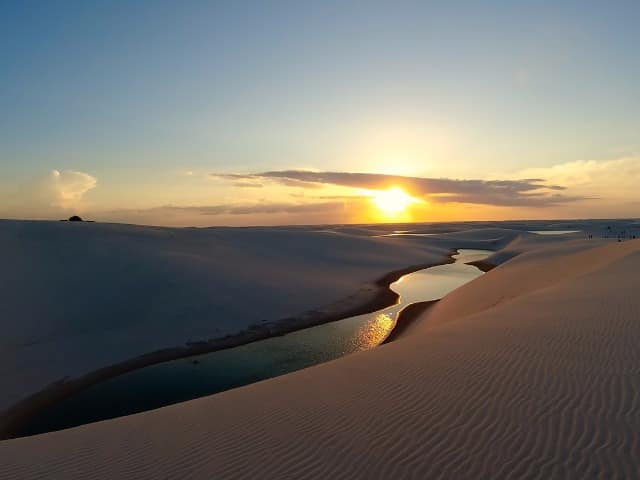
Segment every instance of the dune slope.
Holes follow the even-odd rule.
[[[522,233],[498,228],[473,231],[440,238],[412,238],[369,236],[316,227],[233,228],[181,229],[93,223],[0,220],[0,389],[0,437],[17,410],[28,408],[35,394],[48,395],[52,390],[68,388],[70,379],[81,381],[86,375],[161,350],[183,348],[186,355],[192,346],[218,348],[215,341],[233,336],[228,344],[254,334],[268,335],[285,325],[289,329],[347,316],[377,301],[386,288],[379,280],[391,271],[446,262],[453,248],[501,248]]]
[[[431,310],[406,336],[380,348],[239,389],[150,412],[53,433],[0,443],[0,478],[471,478],[637,478],[640,454],[640,325],[640,242],[632,241],[593,249],[554,247],[537,250],[507,263],[446,297],[441,306]],[[524,289],[516,285],[525,278]]]

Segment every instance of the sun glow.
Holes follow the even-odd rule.
[[[402,189],[399,187],[392,187],[386,190],[373,192],[372,201],[377,208],[386,216],[396,216],[405,212],[410,205],[417,202],[418,200],[408,194]]]

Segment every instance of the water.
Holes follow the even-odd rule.
[[[441,235],[443,233],[414,233],[403,231],[397,231],[395,232],[386,234],[378,235],[381,237],[393,237],[397,236],[406,237],[424,237]]]
[[[540,235],[562,235],[575,233],[579,233],[581,231],[579,230],[536,230],[532,231],[528,232]]]
[[[139,369],[96,384],[69,397],[36,415],[19,435],[31,435],[139,412],[219,392],[298,370],[316,364],[335,359],[348,354],[376,347],[384,341],[395,325],[398,312],[411,303],[439,299],[449,292],[481,275],[481,270],[464,263],[485,259],[492,252],[480,250],[460,250],[455,263],[433,267],[405,275],[390,287],[400,295],[400,303],[377,312],[348,318],[230,349],[166,362]]]

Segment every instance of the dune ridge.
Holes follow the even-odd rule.
[[[578,242],[538,249],[504,264],[456,291],[431,308],[400,339],[376,349],[220,394],[132,416],[52,433],[0,443],[1,478],[390,478],[577,478],[637,478],[640,453],[640,302],[640,241],[589,248]]]

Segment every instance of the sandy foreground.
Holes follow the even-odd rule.
[[[0,442],[0,478],[456,478],[640,478],[640,246],[640,240],[602,245],[577,240],[553,244],[523,253],[454,292],[428,310],[395,341],[378,348],[270,380],[158,410],[38,436]],[[517,241],[508,248],[518,249]]]

